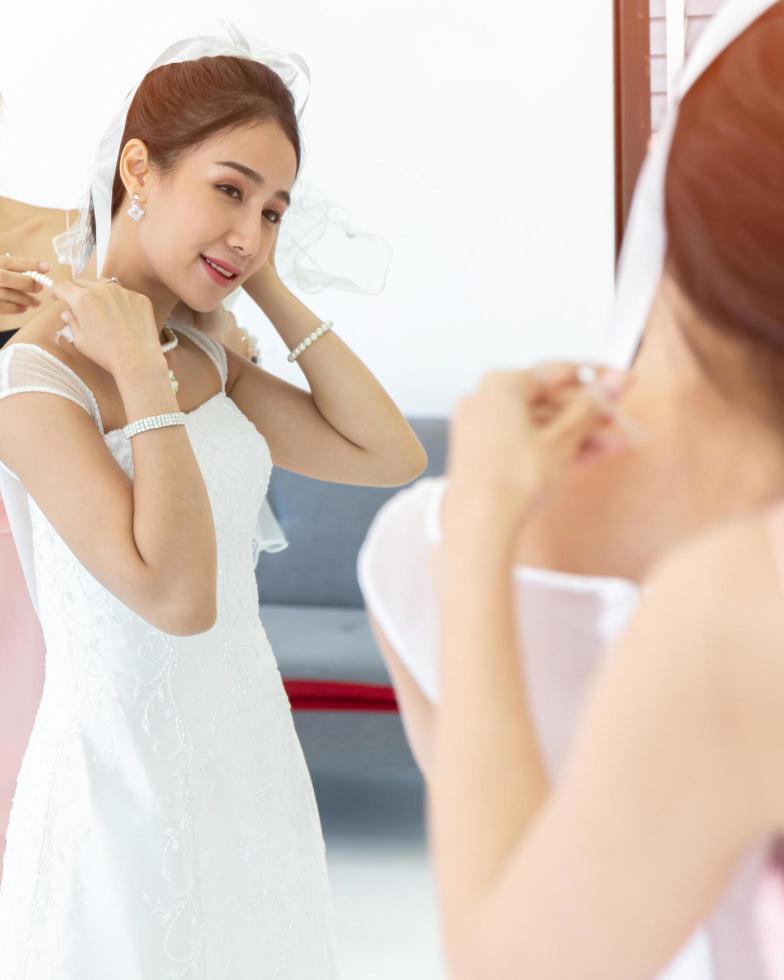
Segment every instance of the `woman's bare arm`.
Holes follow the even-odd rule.
[[[185,429],[178,425],[133,436],[135,479],[131,481],[112,456],[88,413],[68,400],[48,393],[27,392],[0,399],[0,458],[18,477],[61,537],[91,574],[119,599],[157,628],[178,635],[198,634],[213,625],[216,613],[216,546],[210,506],[205,487]],[[161,359],[136,371],[132,367],[116,379],[129,419],[179,410],[168,380],[165,359]],[[208,536],[194,529],[209,526]]]
[[[427,465],[427,455],[410,425],[372,372],[335,333],[330,330],[296,360],[307,380],[308,390],[303,390],[230,353],[230,396],[266,438],[276,465],[310,477],[337,483],[377,486],[400,486],[418,477]],[[284,286],[270,262],[242,284],[244,289],[268,318],[290,350],[319,326],[319,318]]]
[[[368,611],[368,617],[374,637],[391,677],[397,699],[403,725],[411,751],[425,780],[429,779],[432,751],[433,729],[437,707],[425,696],[416,682],[397,654],[372,613]]]

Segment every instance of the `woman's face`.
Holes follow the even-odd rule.
[[[276,122],[265,122],[218,134],[182,158],[171,173],[158,179],[152,174],[143,218],[138,224],[138,242],[153,275],[187,305],[200,313],[211,310],[266,262],[274,243],[278,225],[287,209],[297,167],[295,149]],[[226,266],[233,275],[227,278],[210,266],[207,259]]]

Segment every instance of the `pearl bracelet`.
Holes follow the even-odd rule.
[[[168,413],[142,418],[124,426],[122,431],[129,438],[141,432],[162,427],[177,425],[184,425],[186,421],[186,414],[182,412]]]
[[[333,327],[333,321],[326,321],[321,324],[307,337],[296,347],[288,354],[288,362],[294,362],[300,355],[305,350]]]

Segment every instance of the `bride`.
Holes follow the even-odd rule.
[[[330,978],[335,975],[333,930],[323,845],[313,793],[275,660],[258,614],[251,541],[273,463],[309,476],[344,483],[396,486],[414,478],[424,467],[424,452],[404,418],[362,361],[284,287],[275,269],[275,244],[301,161],[295,100],[276,73],[241,49],[232,54],[198,38],[145,76],[130,105],[110,186],[110,227],[103,227],[99,196],[94,193],[99,282],[79,278],[53,287],[59,302],[41,309],[0,352],[0,450],[4,499],[45,637],[47,656],[44,692],[20,773],[11,815],[0,898],[0,971],[6,979],[257,976]],[[286,384],[171,315],[179,303],[207,312],[240,283],[259,304],[303,369],[310,391]]]

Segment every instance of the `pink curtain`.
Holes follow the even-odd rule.
[[[0,498],[0,856],[4,852],[8,817],[20,763],[25,750],[41,694],[44,670],[44,644],[40,626],[29,597],[3,504]]]

